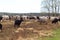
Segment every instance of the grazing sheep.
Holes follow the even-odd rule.
[[[55,19],[56,18],[58,19],[58,17],[53,17],[51,15],[50,19],[51,21]]]
[[[0,17],[0,21],[1,21],[3,17],[1,15]]]
[[[45,17],[39,17],[41,18],[37,17],[38,19],[38,23],[39,21],[41,25],[43,23],[47,24],[47,19],[49,18]]]
[[[58,20],[60,21],[60,17]]]
[[[56,17],[53,21],[52,19],[52,23],[56,23],[55,24],[59,21]]]
[[[0,29],[2,32],[2,24],[0,22]]]
[[[22,17],[19,21],[18,18],[16,21],[15,19],[14,27],[17,27],[15,26],[19,27],[23,20]]]
[[[34,17],[29,17],[29,19],[37,19]]]
[[[9,16],[7,15],[3,15],[2,17],[4,18],[2,20],[4,21],[9,20]]]
[[[39,20],[40,19],[37,15],[37,19]]]

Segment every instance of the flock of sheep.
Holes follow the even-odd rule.
[[[59,16],[55,17],[51,16],[21,16],[17,15],[13,16],[4,15],[0,16],[0,22],[6,21],[9,20],[13,20],[14,22],[14,27],[19,27],[22,22],[26,20],[26,21],[29,20],[33,20],[31,19],[36,20],[38,21],[36,22],[45,23],[47,24],[47,20],[50,20],[53,25],[54,22],[54,24],[58,23],[59,20],[60,22],[60,17]],[[3,27],[1,23],[0,24],[0,30],[2,30],[2,26]]]

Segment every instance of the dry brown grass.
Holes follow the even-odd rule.
[[[38,37],[44,37],[49,36],[53,36],[53,31],[51,30],[58,28],[59,28],[60,25],[58,24],[51,24],[48,20],[48,24],[39,24],[41,23],[34,21],[36,20],[31,20],[33,21],[25,21],[21,24],[19,28],[14,28],[13,23],[15,22],[11,21],[8,21],[2,22],[3,26],[3,29],[1,33],[0,31],[0,40],[37,40]]]

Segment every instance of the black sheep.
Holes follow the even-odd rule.
[[[21,17],[21,20],[15,20],[14,27],[17,27],[15,26],[19,27],[23,20]]]
[[[0,21],[1,21],[3,17],[1,15],[0,17]]]
[[[60,17],[58,20],[60,21]]]
[[[2,32],[2,24],[0,24],[0,29]]]
[[[56,17],[52,22],[52,23],[56,23],[55,24],[59,21]]]
[[[39,20],[40,19],[37,15],[37,19]]]

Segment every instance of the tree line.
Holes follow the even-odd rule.
[[[42,4],[42,8],[46,9],[48,12],[49,13],[59,13],[60,9],[60,0],[43,0],[41,4]]]

